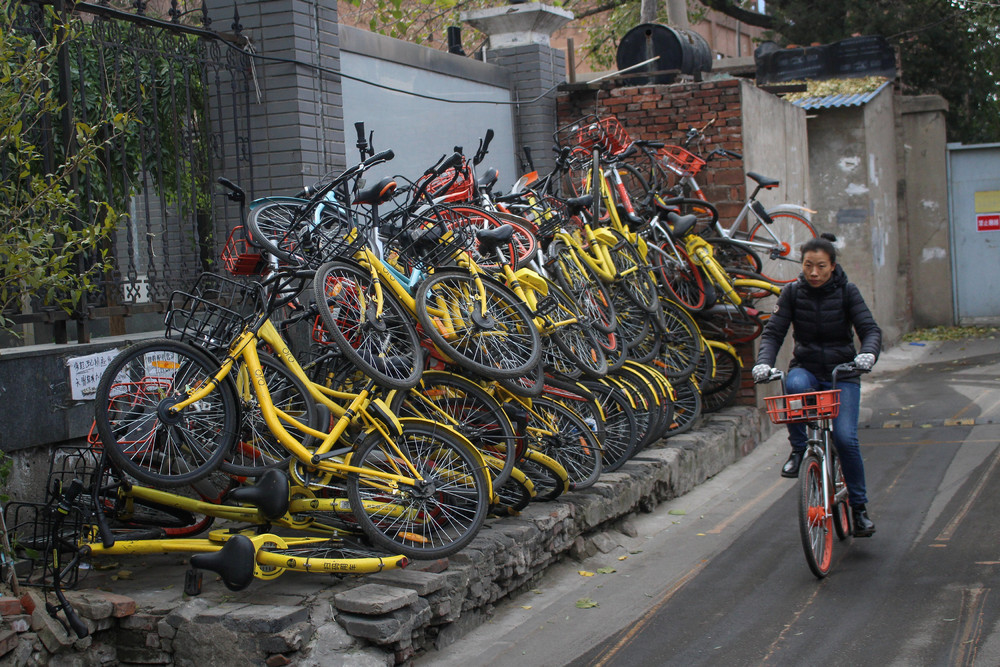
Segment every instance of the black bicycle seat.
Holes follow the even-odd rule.
[[[221,549],[217,552],[196,554],[191,556],[190,561],[192,568],[208,570],[219,575],[227,588],[233,591],[239,591],[245,589],[252,581],[254,577],[256,549],[252,541],[247,536],[237,534],[228,539]]]
[[[578,214],[581,211],[590,208],[593,202],[593,194],[588,194],[580,197],[572,198],[565,200],[565,202],[569,210],[570,216]]]
[[[489,192],[496,183],[499,177],[499,173],[497,169],[491,167],[477,182],[477,186],[481,191]]]
[[[227,495],[227,501],[243,503],[257,507],[265,518],[272,520],[280,518],[287,513],[289,505],[289,481],[285,472],[281,469],[273,468],[265,471],[260,477],[255,485],[236,488]]]
[[[359,191],[356,196],[354,202],[357,204],[375,205],[384,203],[392,198],[395,193],[397,187],[397,183],[392,177],[385,177],[376,183]]]
[[[767,177],[755,172],[747,172],[746,175],[759,184],[763,188],[767,189],[779,186],[780,184],[780,180]]]
[[[511,224],[504,224],[498,227],[484,230],[477,230],[476,237],[479,244],[479,251],[484,255],[492,255],[501,244],[509,243],[513,236],[514,228]]]
[[[698,219],[696,215],[686,215],[682,216],[674,212],[668,212],[668,219],[672,224],[672,233],[677,238],[682,238],[690,233],[693,228],[697,223]]]

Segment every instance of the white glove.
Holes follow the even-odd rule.
[[[875,356],[870,353],[863,353],[857,355],[854,360],[855,365],[862,370],[870,370],[873,366],[875,362]]]
[[[751,372],[754,382],[761,382],[768,379],[771,375],[772,369],[768,364],[757,364],[752,368]]]

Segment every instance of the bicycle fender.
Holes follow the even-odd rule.
[[[797,213],[805,217],[807,221],[811,222],[810,215],[817,213],[817,211],[797,204],[785,203],[767,209],[768,214],[783,212]]]
[[[525,267],[515,271],[514,275],[518,282],[522,283],[534,291],[544,296],[548,294],[548,284],[540,274],[529,268]]]
[[[616,245],[619,241],[618,237],[609,229],[605,228],[599,228],[592,230],[597,241],[605,245],[611,246]]]

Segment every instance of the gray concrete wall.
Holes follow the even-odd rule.
[[[344,117],[348,135],[348,161],[356,160],[354,122],[362,121],[373,134],[376,150],[394,149],[395,160],[372,171],[372,176],[399,175],[414,179],[455,146],[461,146],[470,159],[488,128],[496,132],[487,159],[481,166],[480,173],[491,167],[500,170],[500,186],[510,185],[519,176],[514,158],[515,134],[511,101],[511,73],[505,68],[342,25],[342,70],[353,79],[344,78]],[[373,85],[369,82],[396,89],[391,90]]]
[[[943,98],[933,95],[899,98],[901,117],[903,151],[901,167],[905,184],[900,230],[908,239],[908,256],[900,258],[905,265],[912,297],[910,303],[914,327],[919,328],[954,324],[954,315],[948,213],[948,183],[945,177],[947,156],[945,114],[948,105]]]
[[[809,207],[810,197],[810,168],[808,156],[809,141],[805,111],[781,98],[761,90],[745,79],[741,83],[742,107],[742,119],[744,131],[744,166],[746,171],[753,171],[781,181],[780,187],[760,192],[758,198],[769,208],[785,202]],[[757,184],[748,178],[745,183],[749,194]]]
[[[819,232],[833,232],[837,237],[840,250],[839,260],[852,282],[858,285],[883,332],[885,344],[891,343],[909,328],[900,308],[903,292],[898,279],[899,245],[897,193],[896,137],[893,90],[887,87],[865,106],[816,110],[809,120],[809,162],[813,208],[818,211],[812,218]]]

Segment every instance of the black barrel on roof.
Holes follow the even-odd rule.
[[[655,57],[659,59],[629,73],[673,70],[697,77],[700,73],[710,71],[712,64],[711,50],[706,40],[696,32],[654,23],[645,23],[632,28],[620,41],[617,52],[617,68],[623,69]],[[631,83],[642,84],[665,84],[674,82],[677,74],[658,74],[645,77],[628,79]]]

